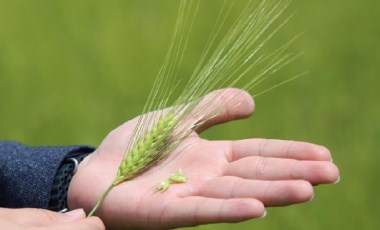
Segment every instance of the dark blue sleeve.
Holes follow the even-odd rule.
[[[30,147],[14,142],[0,142],[0,207],[18,208],[21,207],[47,208],[49,203],[51,189],[55,175],[63,159],[70,153],[90,153],[94,151],[94,148],[85,146],[55,147]]]

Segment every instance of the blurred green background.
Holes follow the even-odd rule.
[[[40,0],[0,0],[0,140],[16,140],[29,145],[53,145],[86,144],[97,146],[106,134],[116,126],[140,113],[168,47],[178,7],[178,1],[170,0],[115,0],[111,1],[89,0],[70,0],[62,1]],[[203,135],[211,139],[234,139],[256,137],[302,140],[326,145],[333,153],[335,163],[340,167],[342,180],[338,185],[317,187],[314,202],[283,208],[269,208],[267,218],[234,225],[225,224],[202,226],[198,229],[287,229],[379,229],[380,195],[379,175],[380,155],[378,151],[380,144],[379,107],[380,91],[380,44],[380,2],[375,0],[359,1],[310,1],[294,0],[290,12],[297,12],[293,20],[277,35],[276,41],[288,39],[300,32],[306,32],[292,49],[305,52],[304,56],[289,66],[289,69],[302,71],[309,70],[309,75],[261,96],[256,99],[256,113],[252,118],[217,127]],[[201,28],[216,15],[216,8],[221,1],[202,1],[197,27]],[[201,42],[208,38],[208,33],[197,33],[191,40],[188,54],[190,58],[201,51]],[[192,66],[185,64],[179,73],[185,76],[190,73]]]

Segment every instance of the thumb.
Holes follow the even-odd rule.
[[[96,217],[93,216],[93,217],[86,218],[78,221],[68,223],[64,225],[60,224],[57,224],[53,226],[48,226],[42,229],[55,230],[69,230],[73,229],[80,230],[105,230],[105,227],[103,223],[100,218]]]
[[[47,210],[41,209],[25,208],[20,209],[0,209],[0,216],[2,216],[9,221],[16,223],[23,226],[44,226],[54,224],[67,223],[86,218],[85,212],[81,209],[74,210],[66,213],[59,213]]]
[[[216,108],[220,111],[219,115],[206,122],[199,127],[196,131],[198,134],[209,128],[215,125],[235,120],[242,119],[248,117],[253,113],[254,109],[254,102],[252,96],[246,91],[235,88],[226,88],[228,89],[223,89],[212,92],[205,97],[200,103],[200,107],[206,110],[212,111]],[[208,108],[203,105],[210,105]]]

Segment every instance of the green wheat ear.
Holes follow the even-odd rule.
[[[147,134],[137,142],[129,152],[125,154],[124,158],[119,166],[116,177],[112,183],[105,192],[99,200],[96,205],[90,213],[89,216],[92,216],[99,206],[103,201],[112,188],[122,182],[134,176],[140,172],[144,169],[149,167],[163,157],[163,154],[166,153],[170,145],[168,144],[173,133],[175,127],[178,121],[173,114],[168,113],[158,120]]]
[[[158,121],[153,127],[142,139],[138,140],[134,146],[125,156],[120,165],[118,169],[117,175],[114,181],[113,180],[113,185],[116,185],[132,177],[144,169],[149,167],[162,157],[161,155],[165,153],[165,148],[168,148],[168,144],[173,133],[175,127],[178,121],[173,115],[169,113],[158,120]]]
[[[223,1],[219,15],[214,28],[197,65],[184,87],[182,93],[165,113],[161,111],[168,106],[168,101],[173,95],[174,90],[179,84],[177,77],[178,72],[200,4],[201,0],[181,0],[173,37],[166,57],[157,77],[142,114],[154,111],[149,114],[140,116],[131,138],[128,143],[125,153],[114,180],[102,195],[93,209],[88,216],[92,216],[112,189],[123,181],[128,180],[147,169],[171,153],[187,136],[201,125],[218,115],[222,112],[220,106],[237,97],[237,94],[226,96],[222,91],[215,93],[209,97],[205,97],[209,92],[220,88],[233,87],[249,74],[253,77],[241,88],[248,90],[260,84],[265,79],[296,58],[299,54],[286,54],[287,50],[294,39],[271,52],[267,53],[262,52],[264,46],[284,25],[291,17],[287,18],[276,27],[269,29],[289,5],[289,0],[261,0],[253,1],[249,0],[229,30],[220,41],[216,41],[221,29],[230,18],[231,9],[235,0]],[[166,191],[171,183],[186,183],[187,177],[180,171],[163,181],[156,189],[160,191]],[[276,84],[273,88],[285,82]]]

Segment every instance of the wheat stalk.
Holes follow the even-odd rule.
[[[234,1],[224,1],[217,20],[198,63],[183,90],[182,94],[175,100],[170,109],[163,112],[163,108],[167,107],[169,99],[178,84],[177,76],[183,57],[200,4],[200,0],[181,0],[173,37],[166,57],[157,77],[143,112],[157,111],[140,117],[126,148],[125,154],[117,172],[115,179],[103,194],[88,216],[92,216],[114,186],[137,175],[168,155],[192,132],[205,122],[220,114],[219,99],[223,97],[223,90],[208,97],[204,96],[216,88],[235,86],[245,75],[254,75],[243,88],[248,90],[258,85],[265,79],[274,74],[278,70],[295,59],[299,55],[286,53],[288,48],[295,38],[270,53],[261,53],[262,49],[266,44],[290,18],[290,16],[272,30],[269,29],[289,5],[289,0],[274,0],[248,1],[241,13],[221,41],[217,43],[217,37],[230,15]],[[182,172],[172,175],[174,181],[169,178],[161,182],[156,189],[163,192],[177,179],[186,181]],[[225,100],[232,100],[239,95],[236,94]],[[281,82],[270,88],[276,87],[286,82]]]

